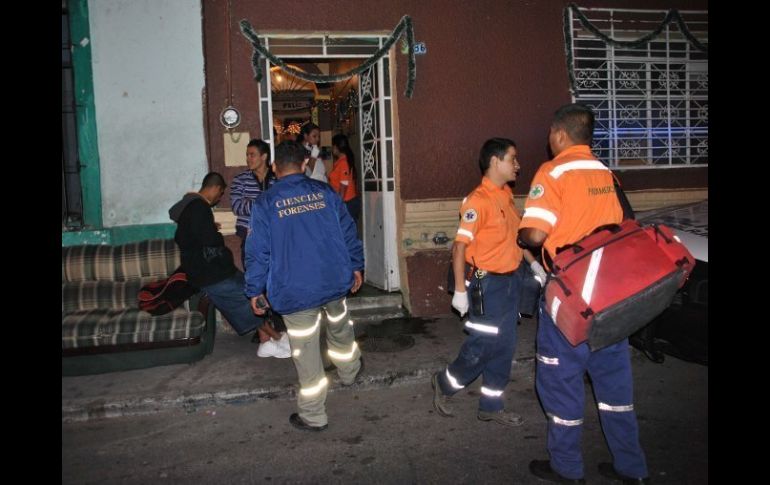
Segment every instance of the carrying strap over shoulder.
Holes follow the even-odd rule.
[[[623,211],[623,220],[635,219],[635,214],[628,199],[621,186],[619,180],[615,174],[611,172],[613,179],[615,191]]]

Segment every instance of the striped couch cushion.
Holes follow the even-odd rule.
[[[62,282],[97,281],[126,281],[146,277],[157,279],[165,278],[175,270],[180,264],[180,253],[173,239],[155,239],[141,241],[118,246],[100,245],[87,245],[62,247]]]
[[[62,284],[62,313],[84,310],[91,310],[99,308],[110,308],[116,310],[132,308],[137,308],[137,302],[138,293],[142,286],[160,279],[155,277],[145,277],[128,281],[90,281],[70,282]],[[188,301],[184,301],[184,308],[189,308]]]
[[[67,349],[135,343],[160,342],[187,338],[200,337],[204,328],[204,316],[200,313],[178,308],[166,315],[154,316],[134,308],[119,310],[101,308],[100,309],[77,311],[62,315],[62,349]]]

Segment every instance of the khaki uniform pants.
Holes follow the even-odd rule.
[[[292,356],[297,372],[300,386],[297,403],[300,417],[307,423],[313,426],[325,426],[328,420],[325,408],[325,404],[329,382],[324,370],[320,349],[320,341],[321,325],[327,325],[326,331],[327,353],[329,360],[337,366],[337,371],[342,384],[352,384],[361,366],[360,359],[361,354],[355,342],[354,331],[344,297],[319,307],[301,311],[283,316],[288,332],[292,352]]]

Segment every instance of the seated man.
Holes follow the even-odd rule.
[[[249,301],[244,295],[244,274],[236,268],[231,251],[225,246],[224,239],[215,222],[211,208],[218,203],[225,191],[226,184],[220,173],[212,172],[205,176],[199,191],[187,193],[182,199],[169,209],[170,218],[178,224],[174,239],[181,250],[181,266],[188,276],[189,282],[203,291],[236,331],[240,335],[244,335],[261,327],[275,340],[275,357],[284,358],[290,357],[288,337],[284,334],[283,338],[268,325],[263,325],[264,319],[254,314]]]

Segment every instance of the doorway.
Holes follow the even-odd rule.
[[[260,107],[262,139],[269,141],[272,151],[276,143],[296,135],[302,122],[311,121],[321,128],[321,145],[329,173],[331,166],[331,137],[338,132],[347,135],[357,156],[356,173],[362,207],[359,229],[364,248],[365,262],[365,282],[388,292],[401,288],[397,252],[394,163],[396,159],[392,113],[390,66],[391,58],[389,53],[359,75],[336,83],[315,83],[295,78],[263,58],[262,72],[271,74],[262,76],[260,84]],[[296,69],[317,74],[331,75],[349,71],[376,52],[384,44],[385,36],[346,35],[278,34],[259,37],[264,47]]]

